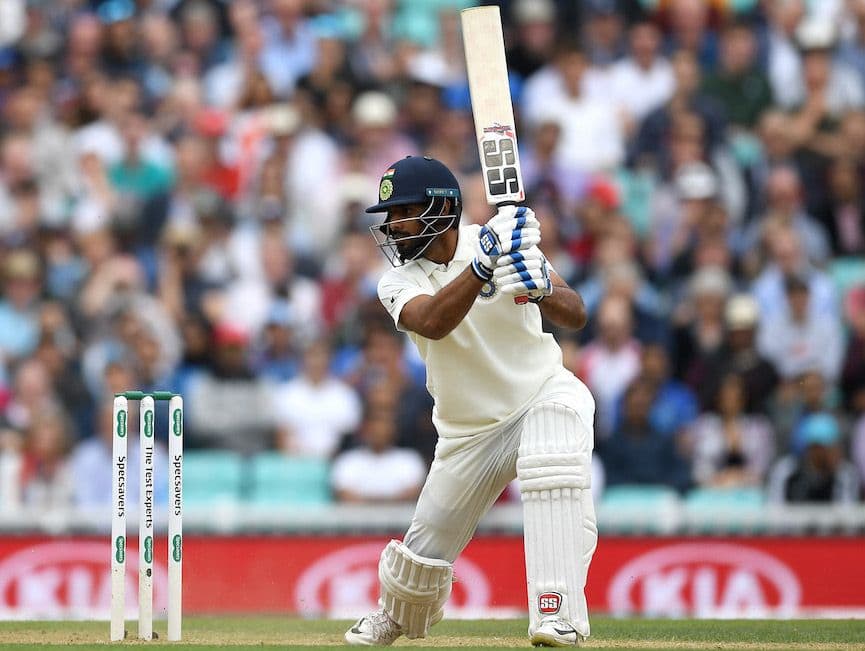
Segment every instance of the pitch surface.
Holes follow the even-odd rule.
[[[763,650],[797,649],[815,651],[865,650],[865,620],[724,620],[626,620],[595,617],[592,621],[593,637],[581,648],[596,649],[638,649],[643,651],[656,649]],[[170,643],[159,640],[140,642],[135,638],[136,622],[127,622],[130,639],[113,646],[204,650],[209,649],[255,650],[283,648],[314,648],[324,646],[343,646],[342,634],[350,622],[288,619],[276,617],[196,617],[184,619],[183,643]],[[105,649],[108,645],[108,622],[76,622],[0,622],[0,649]],[[444,649],[530,648],[527,641],[525,620],[476,620],[444,622],[435,627],[430,638],[415,641],[399,640],[396,646]],[[165,621],[157,621],[154,627],[164,640]]]

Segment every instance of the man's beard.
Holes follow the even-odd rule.
[[[422,250],[427,246],[429,239],[434,238],[435,234],[428,237],[419,237],[406,242],[402,242],[396,243],[397,251],[401,261],[404,262],[415,259]]]

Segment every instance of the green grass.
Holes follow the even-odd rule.
[[[730,649],[768,650],[785,649],[830,650],[865,649],[865,620],[664,620],[616,619],[596,617],[592,620],[592,636],[584,648],[619,649]],[[183,643],[170,643],[161,641],[139,642],[136,638],[136,622],[128,622],[129,640],[117,646],[205,650],[229,648],[255,650],[283,648],[310,648],[342,645],[342,634],[350,622],[345,621],[303,620],[274,617],[197,617],[184,619]],[[0,622],[0,649],[104,649],[108,643],[108,622],[77,622]],[[525,620],[446,621],[433,628],[431,636],[425,640],[398,640],[397,646],[470,649],[528,647]],[[164,636],[165,622],[155,622],[155,630]]]

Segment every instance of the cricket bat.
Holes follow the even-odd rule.
[[[487,202],[496,206],[520,203],[525,199],[525,195],[518,152],[514,117],[508,77],[500,13],[498,6],[482,6],[462,10],[460,15],[473,115]],[[526,303],[529,297],[521,296],[514,299],[519,304]]]

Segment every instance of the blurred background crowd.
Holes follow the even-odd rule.
[[[430,154],[453,168],[462,183],[465,221],[487,221],[459,31],[458,0],[4,0],[0,13],[0,505],[35,508],[109,504],[111,400],[114,391],[168,389],[184,394],[191,482],[196,457],[207,461],[199,476],[219,477],[216,459],[283,459],[300,475],[316,467],[324,501],[408,501],[417,495],[436,445],[423,366],[376,300],[376,283],[386,264],[367,229],[380,175],[390,163],[408,154]],[[861,501],[865,458],[865,0],[513,0],[501,3],[528,200],[543,224],[542,248],[558,272],[585,298],[591,322],[583,333],[557,333],[567,366],[586,382],[597,399],[595,493],[616,485],[757,489],[771,501]]]

